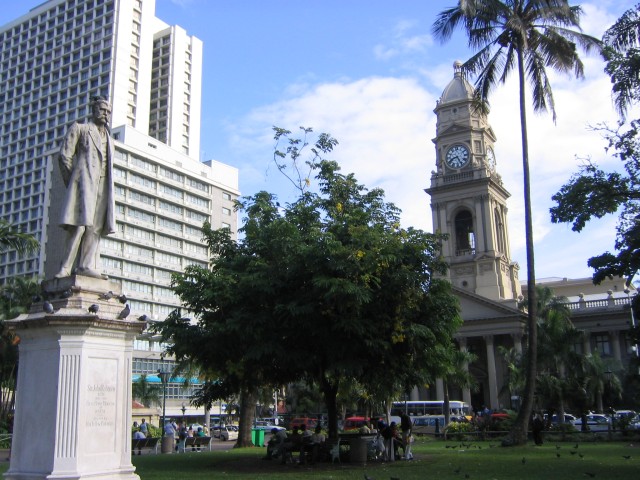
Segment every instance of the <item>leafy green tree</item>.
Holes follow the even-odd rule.
[[[218,378],[216,393],[213,382],[207,386],[211,395],[235,391],[254,402],[241,405],[241,436],[255,402],[257,386],[285,384],[299,379],[320,388],[328,411],[330,436],[337,436],[338,394],[345,383],[357,377],[368,391],[378,384],[413,386],[436,378],[447,358],[443,351],[461,322],[458,303],[448,283],[432,278],[434,273],[445,273],[446,266],[438,256],[440,237],[417,230],[400,228],[398,208],[386,202],[380,189],[367,190],[351,175],[342,175],[337,164],[321,157],[331,152],[337,141],[321,133],[311,150],[313,154],[309,162],[317,192],[305,188],[311,179],[304,181],[297,200],[283,208],[271,194],[262,191],[237,203],[246,215],[240,241],[232,241],[227,230],[213,230],[205,224],[203,232],[212,255],[210,268],[191,266],[173,279],[173,287],[188,310],[197,313],[195,324],[173,316],[158,327],[164,337],[173,341],[168,350],[179,359],[190,359],[205,371],[208,379]],[[287,130],[276,129],[275,139],[292,147],[275,155],[284,163],[293,155],[298,162],[301,149]],[[235,349],[211,349],[211,345],[235,345]]]
[[[139,378],[132,384],[132,397],[147,407],[154,405],[152,404],[161,405],[162,401],[163,388],[160,386],[149,382],[146,374],[141,374]]]
[[[444,41],[451,37],[456,27],[461,26],[467,35],[470,47],[479,51],[463,64],[463,71],[477,75],[476,86],[477,105],[484,109],[495,86],[506,81],[509,75],[515,69],[518,76],[524,192],[527,264],[528,334],[530,357],[522,406],[509,437],[503,444],[522,444],[526,443],[528,425],[532,410],[535,390],[537,340],[534,254],[531,203],[526,104],[526,81],[531,86],[534,111],[551,111],[555,121],[555,106],[550,82],[546,72],[547,67],[566,73],[573,71],[576,77],[583,77],[583,65],[578,55],[577,44],[588,50],[600,47],[600,41],[579,31],[580,6],[569,6],[568,1],[558,0],[462,0],[454,7],[448,8],[439,14],[432,29],[436,37]]]
[[[592,218],[601,218],[608,214],[619,212],[618,224],[616,228],[615,253],[608,252],[592,257],[588,261],[588,266],[594,269],[593,280],[596,285],[607,278],[624,277],[629,285],[640,268],[640,144],[638,134],[640,121],[634,120],[624,132],[621,125],[614,131],[605,126],[599,127],[608,141],[611,154],[623,162],[624,171],[606,172],[593,163],[589,162],[581,167],[571,178],[551,199],[557,204],[550,209],[552,223],[572,223],[572,231],[580,232]]]

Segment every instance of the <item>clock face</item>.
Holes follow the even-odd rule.
[[[451,168],[455,169],[459,169],[465,166],[469,161],[470,157],[468,149],[462,145],[455,145],[447,151],[445,158],[446,164]]]
[[[496,167],[496,161],[495,154],[492,148],[490,146],[487,150],[487,161],[489,168],[493,171],[495,171]]]

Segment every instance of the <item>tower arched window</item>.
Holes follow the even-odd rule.
[[[455,217],[454,224],[455,228],[456,256],[474,254],[475,252],[475,235],[473,225],[473,218],[471,212],[465,210],[458,213]]]

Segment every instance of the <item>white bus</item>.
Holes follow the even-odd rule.
[[[399,401],[393,402],[390,414],[390,421],[394,421],[399,424],[400,420],[400,415],[406,412],[411,417],[434,416],[432,415],[444,416],[444,400],[425,400],[423,401]],[[451,417],[465,417],[471,415],[471,409],[469,405],[463,401],[453,400],[449,400],[449,411]]]

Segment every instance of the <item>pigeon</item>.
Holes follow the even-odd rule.
[[[561,457],[561,454],[560,453],[556,453],[556,457],[559,458]]]
[[[590,477],[592,478],[596,476],[594,473],[586,472],[585,471],[585,475]]]
[[[149,315],[143,314],[137,318],[137,320],[142,322],[146,322],[150,320],[148,316]]]
[[[111,291],[107,291],[109,292],[99,294],[99,299],[103,300],[107,300],[107,301],[114,297],[114,293]]]
[[[118,301],[122,304],[126,304],[127,300],[127,298],[125,294],[124,294],[117,296]]]
[[[521,461],[523,465],[526,464],[526,459],[524,456]]]
[[[70,289],[66,289],[68,290],[64,290],[61,294],[61,297],[64,298],[69,298],[73,295],[73,291]]]
[[[48,314],[54,314],[55,312],[55,310],[52,304],[48,301],[44,301],[43,304],[43,311]]]
[[[631,459],[631,456],[623,455],[622,457],[627,460]]]
[[[579,456],[581,458],[585,457],[584,456],[584,454],[580,453]]]
[[[97,314],[99,310],[99,305],[95,304],[92,304],[88,309],[89,312],[92,313]]]
[[[117,318],[120,319],[125,319],[129,316],[130,312],[130,308],[128,304],[126,304],[124,309],[120,312]]]
[[[365,472],[364,477],[364,479],[367,480],[376,480],[372,477],[369,477]]]
[[[454,473],[458,474],[459,472],[460,474],[461,468],[462,467],[458,467],[458,468],[454,470]]]

